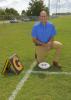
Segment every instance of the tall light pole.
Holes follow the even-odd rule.
[[[49,14],[50,16],[50,0],[48,0],[48,4]]]
[[[58,0],[56,0],[56,16],[58,12]]]
[[[57,14],[58,12],[59,14],[60,4],[60,0],[56,0],[56,16]]]
[[[58,11],[60,14],[60,0],[58,0]]]

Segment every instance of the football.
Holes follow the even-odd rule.
[[[38,68],[39,67],[42,69],[48,69],[50,66],[50,64],[46,62],[42,62],[38,64]]]

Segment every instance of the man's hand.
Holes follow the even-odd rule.
[[[42,46],[46,46],[48,49],[48,50],[52,48],[53,44],[53,42],[54,38],[51,38],[48,43],[43,43]]]
[[[38,40],[34,38],[33,37],[33,42],[36,44],[43,46],[48,48],[48,50],[52,48],[53,42],[53,38],[51,39],[50,40],[48,43],[43,43]]]

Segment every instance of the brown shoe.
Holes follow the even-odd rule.
[[[58,62],[54,61],[53,62],[53,66],[59,68],[61,68],[61,66]]]

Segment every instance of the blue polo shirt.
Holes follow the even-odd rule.
[[[32,30],[32,37],[35,38],[40,41],[44,43],[47,43],[51,38],[55,36],[56,32],[54,25],[52,23],[48,22],[44,25],[42,22],[37,22],[39,23],[35,24]]]

